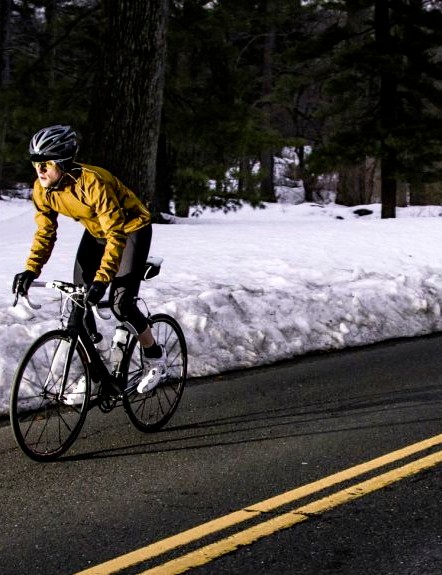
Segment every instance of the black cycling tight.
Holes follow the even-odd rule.
[[[129,324],[138,335],[144,332],[148,325],[147,320],[135,304],[134,299],[138,293],[150,247],[152,234],[152,225],[148,225],[128,235],[127,242],[122,257],[118,271],[110,286],[109,300],[111,304],[111,309],[118,320]],[[105,247],[105,240],[95,238],[86,229],[78,247],[74,270],[74,283],[91,284],[96,272],[100,266]]]

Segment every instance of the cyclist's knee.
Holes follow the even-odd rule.
[[[137,308],[133,299],[134,298],[121,298],[118,302],[114,302],[111,307],[114,314],[118,320],[123,322],[129,320],[134,313]]]

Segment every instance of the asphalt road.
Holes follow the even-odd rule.
[[[388,343],[351,351],[304,357],[275,366],[190,382],[176,415],[163,432],[145,436],[133,428],[121,407],[108,415],[91,412],[79,439],[64,458],[53,464],[38,464],[27,459],[14,445],[9,426],[0,427],[0,575],[72,575],[99,565],[88,573],[169,574],[176,572],[176,562],[184,561],[191,574],[297,574],[434,575],[442,573],[442,464],[442,363],[442,336]],[[159,555],[158,543],[175,548]],[[363,471],[357,466],[372,461]],[[140,550],[136,557],[126,554]],[[270,499],[271,505],[258,505]]]

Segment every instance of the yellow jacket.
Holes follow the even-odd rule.
[[[110,282],[117,273],[128,234],[148,225],[151,220],[149,211],[133,192],[121,183],[118,179],[105,169],[78,163],[73,171],[63,175],[56,188],[45,188],[36,180],[33,191],[33,199],[36,209],[35,220],[38,228],[35,234],[29,257],[25,267],[39,275],[43,266],[49,260],[57,235],[57,218],[59,213],[81,222],[94,237],[106,240],[106,245],[100,267],[95,276],[94,281]]]

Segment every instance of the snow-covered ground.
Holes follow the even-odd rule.
[[[323,207],[304,203],[299,205],[269,205],[263,210],[244,209],[228,214],[205,212],[200,218],[180,221],[177,225],[155,225],[151,254],[166,258],[160,276],[143,285],[140,292],[153,312],[164,311],[174,316],[182,326],[189,345],[189,376],[201,376],[233,369],[266,364],[315,350],[329,350],[361,345],[395,337],[425,334],[442,329],[442,207],[399,208],[396,220],[380,220],[380,206],[367,206],[374,214],[361,217],[354,214],[354,209],[331,204]],[[31,299],[44,305],[40,310],[32,312],[22,305],[12,308],[11,282],[14,274],[23,270],[34,230],[33,205],[28,200],[6,200],[0,202],[0,395],[0,414],[7,414],[11,381],[19,359],[35,337],[44,331],[59,326],[59,296],[51,290],[35,289]],[[52,257],[40,279],[71,279],[74,259],[82,228],[80,224],[60,216],[59,238]],[[108,320],[99,327],[110,338],[114,323]]]

